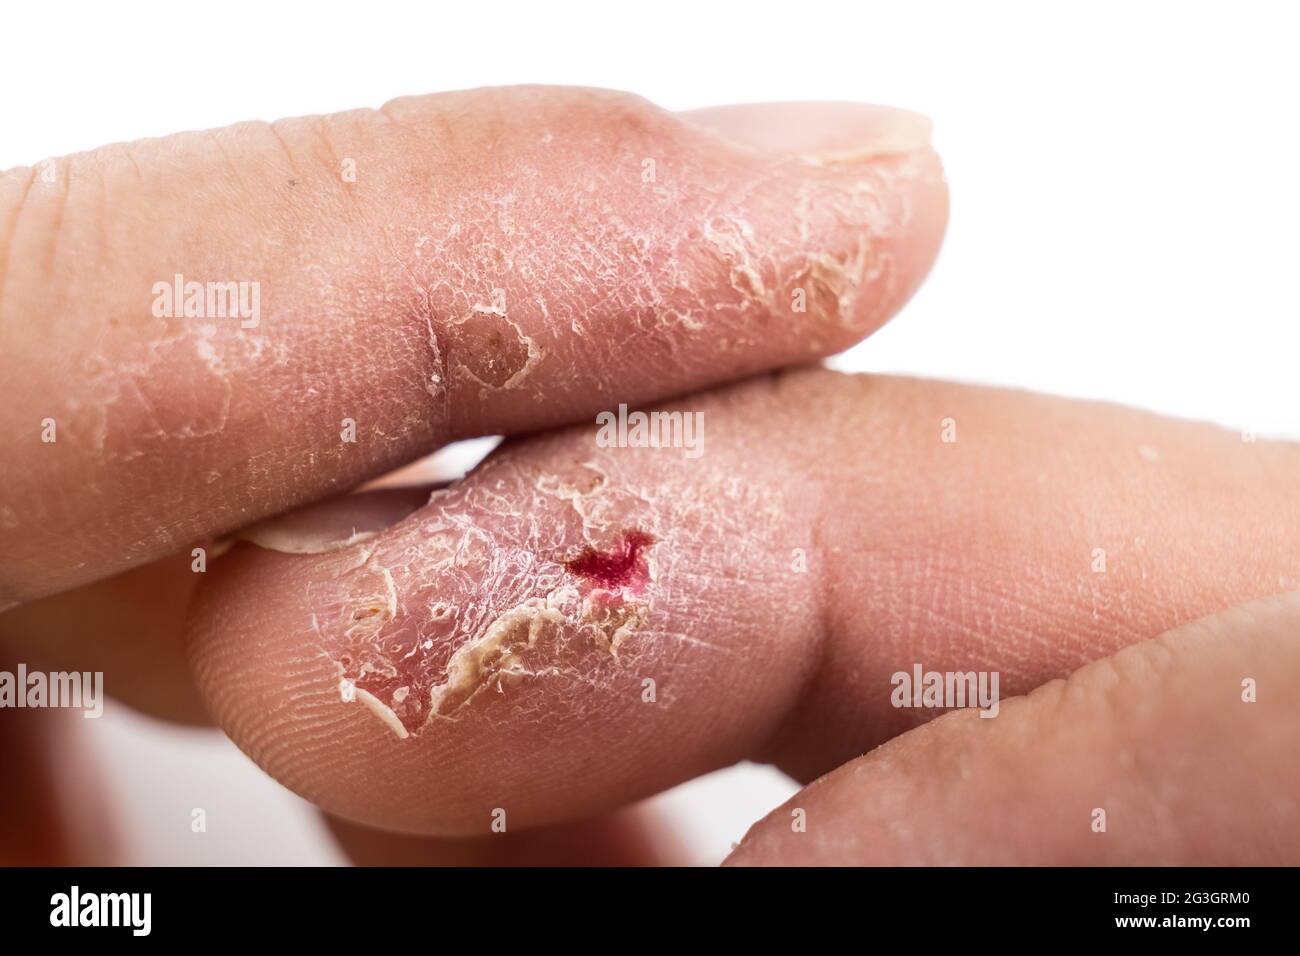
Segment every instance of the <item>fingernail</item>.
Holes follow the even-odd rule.
[[[501,440],[500,435],[455,442],[422,459],[369,483],[358,492],[303,507],[238,530],[216,546],[225,551],[238,541],[245,541],[267,550],[291,554],[319,554],[342,549],[374,537],[427,503],[432,492],[465,477]]]
[[[861,163],[877,157],[915,152],[929,146],[932,123],[925,115],[895,108],[869,104],[822,102],[789,102],[722,106],[680,113],[681,118],[742,146],[769,154],[825,165]]]
[[[267,550],[291,554],[319,554],[342,549],[374,537],[425,504],[434,488],[428,487],[382,489],[354,494],[307,506],[244,528],[232,536],[235,540],[245,541]]]

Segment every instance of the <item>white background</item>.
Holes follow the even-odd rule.
[[[1300,291],[1297,287],[1300,208],[1300,20],[1282,3],[725,3],[367,3],[15,4],[6,7],[0,63],[0,168],[122,140],[235,122],[377,105],[397,95],[525,81],[628,88],[674,110],[731,102],[791,99],[865,100],[908,107],[933,116],[952,191],[952,220],[946,244],[928,284],[897,320],[837,362],[854,368],[909,372],[1115,400],[1270,434],[1300,438]],[[118,707],[89,741],[112,759],[113,793],[127,817],[139,862],[211,861],[326,862],[338,859],[305,806],[270,782],[216,734],[163,729]],[[771,771],[740,767],[670,794],[668,807],[692,839],[702,862],[719,859],[752,820],[783,799],[793,786]],[[186,836],[192,806],[208,808],[209,834],[179,840],[169,818]]]

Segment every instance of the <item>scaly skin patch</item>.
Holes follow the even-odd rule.
[[[554,594],[545,599],[536,599],[512,609],[494,621],[482,638],[463,645],[453,654],[446,667],[446,680],[432,689],[429,696],[430,716],[443,716],[453,713],[487,687],[495,685],[498,692],[502,690],[502,680],[508,676],[525,676],[531,674],[524,660],[525,652],[536,647],[540,638],[547,629],[562,627],[567,621],[565,614],[550,602],[555,598]],[[563,603],[565,595],[561,595],[558,600]]]
[[[620,684],[629,672],[652,673],[684,650],[719,652],[710,642],[679,628],[664,628],[664,617],[698,582],[679,578],[680,555],[711,547],[723,567],[752,568],[773,546],[740,531],[742,517],[775,529],[782,514],[775,499],[736,474],[694,476],[690,493],[662,496],[654,486],[632,479],[627,466],[644,458],[625,449],[605,449],[551,457],[539,468],[535,451],[507,443],[464,481],[435,492],[426,507],[374,540],[332,554],[332,570],[318,570],[308,585],[317,648],[338,666],[338,679],[350,681],[352,702],[362,702],[391,729],[397,721],[411,738],[445,722],[508,712],[525,721],[542,695],[528,687],[540,681],[572,688],[571,702]]]
[[[516,468],[506,452],[484,467],[499,479],[469,482],[435,493],[427,509],[414,518],[420,545],[396,550],[369,542],[337,552],[333,579],[318,578],[308,587],[317,644],[338,667],[340,701],[363,704],[400,738],[419,736],[435,720],[455,719],[486,690],[504,694],[520,681],[546,676],[594,686],[609,680],[608,665],[624,665],[618,654],[649,621],[654,570],[648,554],[658,538],[631,517],[645,514],[645,502],[624,492],[613,493],[600,466],[581,461],[557,474]],[[524,493],[530,505],[505,515],[505,527],[500,527],[503,501]]]

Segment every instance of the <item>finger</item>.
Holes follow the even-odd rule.
[[[338,814],[396,828],[448,835],[472,831],[490,807],[505,807],[520,826],[589,816],[743,758],[765,758],[808,780],[934,715],[891,707],[891,675],[921,660],[928,671],[1000,671],[1003,695],[1021,694],[1086,662],[1205,614],[1300,582],[1300,449],[1117,407],[940,383],[806,371],[761,380],[665,407],[690,414],[704,441],[691,447],[602,447],[592,426],[508,444],[465,480],[366,545],[316,558],[236,548],[203,584],[191,623],[198,679],[215,716],[242,748],[283,783]]]
[[[512,833],[504,809],[483,818],[480,835],[455,838],[424,837],[379,830],[326,814],[326,820],[340,846],[355,865],[368,866],[648,866],[684,865],[687,853],[654,812],[640,805],[592,819]]]
[[[396,100],[383,109],[236,127],[102,149],[0,177],[0,356],[0,432],[9,438],[0,471],[0,607],[86,583],[356,484],[461,436],[525,431],[586,416],[614,401],[641,402],[838,350],[873,330],[912,293],[935,255],[946,216],[946,191],[925,123],[913,115],[870,106],[817,107],[821,123],[795,126],[780,152],[740,142],[737,130],[713,131],[723,112],[686,120],[629,95],[568,88],[521,87]],[[859,149],[846,154],[841,128],[863,139]],[[798,113],[778,106],[776,122]]]
[[[220,545],[168,557],[97,582],[0,612],[0,652],[42,671],[102,672],[106,693],[138,710],[165,720],[189,724],[210,723],[192,678],[183,638],[190,601],[208,560],[219,559]],[[433,489],[421,485],[360,492],[322,505],[307,506],[279,519],[274,525],[258,523],[237,533],[240,539],[298,553],[320,553],[366,540],[425,503]]]
[[[1121,651],[1016,700],[1003,702],[996,719],[984,720],[971,710],[955,713],[918,728],[820,779],[754,826],[727,862],[735,864],[832,865],[1293,865],[1300,861],[1300,814],[1293,796],[1300,787],[1300,593],[1225,611]]]

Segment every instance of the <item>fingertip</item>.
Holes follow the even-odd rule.
[[[920,113],[872,104],[829,102],[780,102],[721,106],[678,114],[686,124],[704,130],[762,166],[768,175],[785,184],[789,216],[776,220],[769,244],[774,251],[789,249],[785,273],[772,303],[774,312],[788,311],[815,351],[828,352],[852,345],[896,314],[921,284],[937,258],[948,221],[948,191],[940,159],[931,145],[931,121]],[[740,277],[748,285],[760,285],[742,271]],[[780,204],[770,204],[767,211],[781,210]]]

